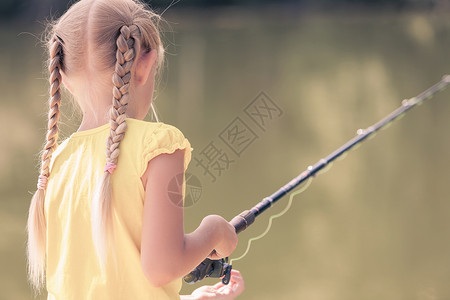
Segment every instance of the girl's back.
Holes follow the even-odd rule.
[[[112,182],[114,239],[117,267],[117,274],[114,262],[110,260],[104,273],[100,269],[92,240],[91,221],[91,204],[94,192],[99,183],[105,164],[104,147],[110,128],[109,124],[93,129],[75,133],[61,144],[53,155],[46,195],[45,210],[48,222],[47,258],[47,289],[51,300],[53,295],[68,294],[73,299],[177,299],[181,285],[181,277],[159,289],[149,285],[141,267],[140,255],[144,198],[144,186],[140,180],[150,160],[161,153],[171,153],[178,149],[185,149],[185,169],[190,161],[191,148],[188,141],[179,130],[172,126],[162,123],[151,123],[133,119],[127,119],[128,128],[126,136],[121,143],[121,155]],[[72,284],[76,277],[76,285]]]

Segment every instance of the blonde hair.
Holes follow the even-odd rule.
[[[157,50],[156,70],[159,71],[164,59],[164,49],[161,42],[159,26],[161,18],[144,4],[137,0],[81,0],[70,7],[67,12],[49,26],[47,38],[49,57],[48,65],[50,88],[48,123],[45,146],[42,155],[38,188],[31,200],[27,225],[28,235],[27,251],[29,280],[37,292],[44,285],[46,250],[46,223],[44,207],[45,193],[50,172],[50,164],[53,153],[57,147],[59,110],[61,99],[61,89],[62,73],[68,77],[77,76],[82,78],[87,74],[86,80],[92,84],[111,85],[111,81],[107,82],[98,74],[112,74],[112,104],[109,114],[111,131],[106,143],[106,163],[117,165],[120,150],[119,146],[127,130],[126,112],[130,96],[135,60],[142,51]],[[113,251],[113,242],[111,178],[112,172],[105,171],[101,178],[93,199],[91,220],[94,245],[102,268],[104,267],[109,249]],[[96,76],[89,76],[89,72],[93,72]]]

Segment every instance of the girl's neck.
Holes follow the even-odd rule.
[[[93,129],[101,126],[104,125],[110,121],[106,120],[105,120],[101,122],[90,121],[86,120],[85,121],[84,117],[80,125],[80,126],[77,131],[79,132],[82,131]]]
[[[103,111],[107,111],[105,113],[97,114],[90,113],[86,112],[83,115],[83,117],[80,125],[77,131],[83,131],[99,127],[106,124],[110,122],[110,120],[108,116],[109,108],[109,107]],[[130,110],[130,111],[126,113],[128,118],[136,118],[135,114]]]
[[[110,106],[104,105],[96,105],[100,107],[82,107],[83,113],[83,117],[78,131],[83,131],[99,127],[105,124],[109,123],[109,113]],[[84,103],[89,103],[88,101]],[[99,104],[102,102],[97,102]]]

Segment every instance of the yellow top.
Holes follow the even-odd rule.
[[[155,287],[150,284],[143,273],[140,260],[140,253],[144,196],[144,188],[140,179],[146,169],[148,161],[161,153],[172,153],[178,149],[185,149],[184,170],[190,162],[192,149],[189,142],[176,127],[162,123],[146,122],[130,118],[126,120],[128,129],[120,145],[120,153],[116,169],[112,176],[114,238],[119,272],[115,272],[113,265],[109,262],[103,275],[94,250],[91,231],[91,204],[94,190],[99,182],[106,163],[105,151],[110,125],[106,124],[100,127],[75,133],[59,145],[52,158],[50,175],[46,192],[45,209],[47,224],[47,260],[46,279],[48,299],[65,300],[101,300],[128,299],[132,300],[149,299],[180,299],[181,277],[162,287]]]

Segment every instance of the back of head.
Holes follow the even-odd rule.
[[[163,62],[164,51],[160,39],[158,25],[161,17],[149,9],[142,3],[132,0],[81,0],[70,7],[66,13],[52,25],[49,31],[49,41],[51,46],[53,37],[59,38],[63,46],[64,56],[61,69],[68,77],[77,76],[89,76],[100,73],[111,75],[116,61],[116,43],[121,27],[125,25],[137,31],[133,37],[138,39],[140,48],[145,51],[158,50],[158,66]]]
[[[63,75],[72,80],[81,82],[81,87],[85,87],[85,91],[77,91],[81,96],[85,93],[96,93],[94,86],[111,87],[111,108],[109,112],[111,132],[106,144],[106,167],[92,204],[92,224],[94,244],[101,262],[105,261],[107,250],[110,245],[112,235],[110,179],[119,157],[119,146],[127,128],[125,117],[133,81],[132,77],[135,58],[143,51],[148,52],[155,49],[157,53],[156,69],[160,69],[164,56],[164,49],[162,45],[159,30],[160,17],[144,4],[136,0],[81,0],[74,4],[57,20],[50,25],[47,37],[49,53],[50,92],[48,122],[46,141],[42,154],[38,188],[31,201],[27,225],[28,233],[28,271],[30,282],[38,290],[42,287],[44,280],[46,233],[46,224],[44,212],[44,197],[50,171],[49,167],[52,155],[57,146],[59,111],[61,100],[60,88]]]

